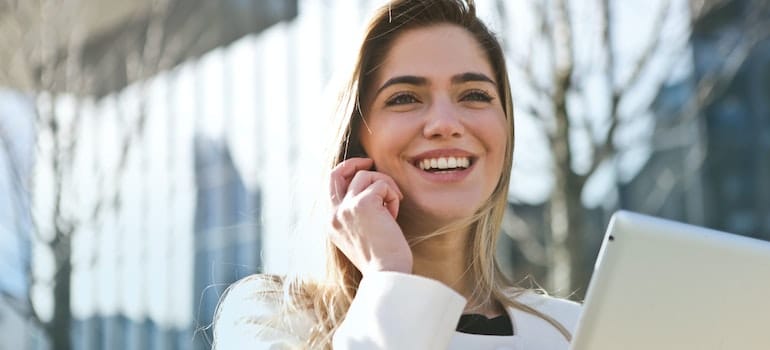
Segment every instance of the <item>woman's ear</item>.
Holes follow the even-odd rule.
[[[361,146],[350,146],[347,151],[345,155],[344,160],[350,159],[351,158],[368,158],[368,156],[364,150]]]
[[[368,155],[363,146],[358,135],[351,135],[351,141],[348,152],[348,158],[355,157],[368,158]]]
[[[360,152],[359,150],[357,157],[368,158],[370,157],[368,155],[363,148],[360,148]]]
[[[361,144],[360,143],[354,146],[353,146],[349,149],[348,158],[355,158],[353,157],[362,158],[370,158],[366,152]],[[376,166],[374,163],[372,167],[370,170],[374,171],[376,170]]]
[[[359,144],[356,148],[355,152],[357,157],[368,158],[368,155],[366,151],[363,146]]]

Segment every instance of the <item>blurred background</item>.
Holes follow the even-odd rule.
[[[324,109],[334,101],[331,85],[340,69],[349,69],[366,18],[383,0],[0,0],[0,349],[210,349],[211,321],[219,296],[230,283],[253,272],[281,273],[317,268],[322,222],[313,217],[329,114]],[[770,0],[477,0],[480,15],[500,37],[506,51],[516,108],[516,147],[511,189],[498,252],[507,274],[526,287],[541,286],[554,294],[581,301],[610,215],[621,208],[770,240]]]

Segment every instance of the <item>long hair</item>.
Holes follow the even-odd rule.
[[[405,31],[440,24],[452,24],[466,29],[479,43],[492,67],[506,120],[507,135],[503,171],[490,197],[472,217],[429,234],[410,239],[410,245],[415,245],[458,228],[471,228],[469,272],[479,281],[469,301],[473,305],[479,305],[485,301],[496,300],[507,307],[513,307],[539,316],[549,322],[569,339],[570,333],[555,320],[527,306],[517,302],[512,296],[521,292],[505,277],[495,259],[496,244],[506,204],[512,165],[514,138],[513,107],[509,79],[502,47],[494,35],[477,16],[473,0],[394,0],[379,9],[368,24],[352,75],[340,98],[338,107],[339,127],[335,142],[337,146],[330,164],[331,168],[348,158],[364,154],[359,135],[365,115],[366,107],[363,102],[369,96],[381,64],[396,39]],[[316,285],[313,289],[314,294],[304,294],[307,302],[311,302],[318,324],[310,339],[311,346],[328,347],[334,332],[341,322],[354,297],[362,275],[334,244],[327,242],[327,274],[325,283]]]
[[[381,64],[397,38],[406,31],[441,24],[452,24],[466,29],[479,43],[491,65],[507,123],[507,135],[503,171],[491,195],[471,217],[427,234],[409,238],[410,246],[421,244],[432,238],[460,228],[470,230],[468,271],[478,281],[469,301],[470,305],[479,305],[494,300],[506,307],[512,307],[539,316],[553,325],[569,340],[570,334],[560,323],[534,309],[515,300],[516,295],[524,291],[517,288],[505,277],[495,259],[496,244],[506,204],[511,173],[514,139],[514,127],[513,108],[508,74],[501,45],[494,35],[477,16],[473,0],[393,0],[379,9],[368,24],[351,77],[341,93],[337,108],[338,127],[331,156],[330,169],[346,159],[364,154],[358,132],[364,124],[366,106],[362,103],[371,91]],[[333,335],[343,320],[359,286],[363,275],[332,242],[327,240],[327,262],[325,279],[315,282],[298,280],[287,283],[275,284],[272,291],[262,291],[269,295],[284,295],[284,315],[303,310],[316,322],[306,341],[309,348],[330,348]]]

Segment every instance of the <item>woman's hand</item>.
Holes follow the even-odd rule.
[[[403,196],[393,179],[385,174],[370,170],[374,163],[370,158],[350,158],[337,165],[331,172],[330,191],[333,212],[331,240],[364,275],[370,271],[394,271],[408,273],[412,272],[413,256],[403,233],[396,221],[400,201]]]

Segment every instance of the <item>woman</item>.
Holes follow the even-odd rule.
[[[300,281],[290,282],[263,275],[249,277],[233,285],[220,306],[215,327],[215,345],[218,349],[283,347],[354,349],[495,349],[506,346],[524,349],[566,349],[580,309],[577,304],[513,287],[500,271],[493,256],[508,192],[513,146],[513,114],[509,84],[501,46],[476,15],[472,0],[396,0],[384,6],[369,24],[343,106],[341,130],[330,176],[331,222],[326,280],[315,282]]]

